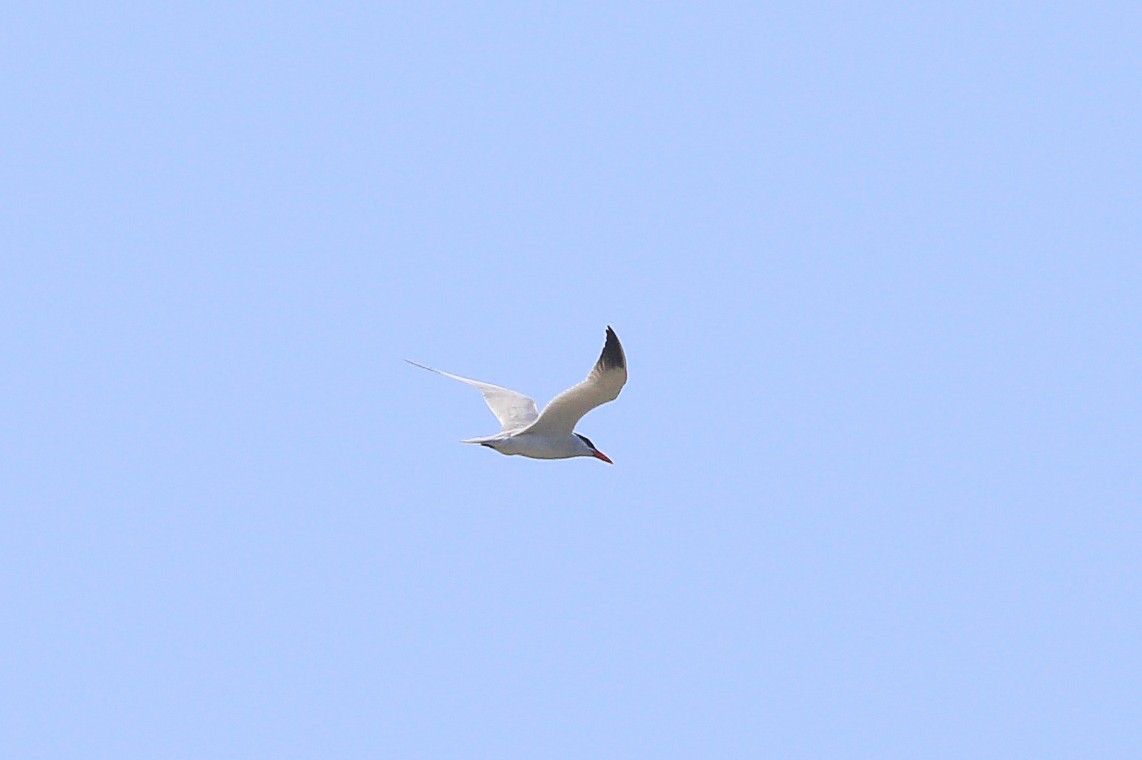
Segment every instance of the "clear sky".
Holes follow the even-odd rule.
[[[794,3],[319,3],[18,3],[0,10],[0,320],[0,390],[0,756],[7,758],[1137,758],[1142,742],[1142,382],[1142,11],[1137,3]],[[631,378],[619,401],[592,412],[578,427],[614,460],[533,461],[456,443],[498,429],[476,391],[405,365],[404,357],[548,398],[586,375],[611,324],[626,346]]]

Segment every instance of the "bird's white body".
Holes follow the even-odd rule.
[[[520,455],[538,459],[562,459],[580,456],[595,456],[595,451],[576,436],[555,436],[530,433],[525,430],[517,433],[501,434],[484,438],[469,439],[462,442],[469,443],[476,443],[492,448],[505,455]]]
[[[512,390],[433,369],[410,361],[414,365],[471,385],[481,391],[489,407],[501,423],[502,432],[491,436],[469,439],[463,442],[484,445],[506,455],[518,455],[539,459],[563,459],[583,456],[598,458],[611,464],[610,459],[596,449],[589,439],[574,432],[575,424],[588,412],[597,406],[616,399],[627,379],[625,354],[615,332],[608,326],[605,345],[597,363],[584,381],[560,394],[548,404],[541,415],[531,398]]]

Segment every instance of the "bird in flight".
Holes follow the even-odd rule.
[[[540,414],[533,399],[513,390],[434,369],[405,359],[410,364],[471,385],[481,392],[488,406],[501,424],[501,432],[491,436],[469,439],[461,442],[486,446],[506,455],[519,455],[539,459],[561,459],[577,457],[593,457],[612,464],[612,460],[597,449],[587,437],[574,432],[575,426],[582,417],[594,408],[617,398],[627,379],[627,371],[624,351],[614,330],[607,326],[605,344],[599,358],[585,380],[557,395]]]

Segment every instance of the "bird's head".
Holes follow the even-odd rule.
[[[581,456],[590,456],[601,460],[609,464],[613,464],[612,460],[597,449],[591,441],[585,436],[575,433],[575,436],[580,440],[583,445]]]

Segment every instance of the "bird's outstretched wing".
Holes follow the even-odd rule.
[[[536,421],[529,427],[527,431],[545,435],[570,435],[581,418],[594,408],[617,398],[627,379],[626,358],[620,342],[612,328],[608,326],[606,332],[606,342],[597,362],[585,380],[555,397],[545,408]]]
[[[515,391],[431,368],[406,359],[409,364],[468,384],[478,389],[482,394],[488,406],[501,424],[503,432],[519,430],[535,422],[539,416],[534,400]]]

